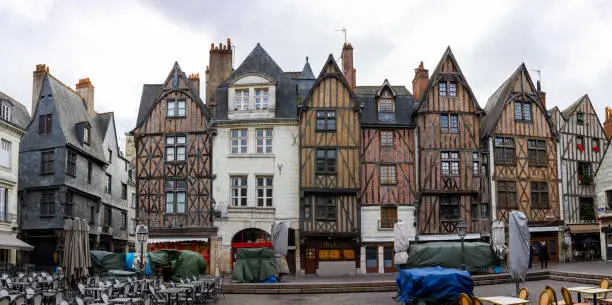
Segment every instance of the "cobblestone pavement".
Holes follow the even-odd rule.
[[[396,305],[400,304],[391,298],[396,294],[392,292],[380,292],[376,293],[351,293],[329,294],[309,294],[287,295],[227,295],[217,304],[228,305],[300,305],[304,304],[323,305],[384,305],[389,304]],[[529,298],[533,301],[537,300],[540,293],[547,284],[554,287],[560,297],[560,287],[585,286],[582,284],[554,281],[533,281],[521,286],[528,289],[530,294]],[[479,296],[509,296],[514,294],[515,288],[514,284],[504,284],[500,285],[475,286],[475,294]]]

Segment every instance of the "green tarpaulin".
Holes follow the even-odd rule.
[[[461,242],[433,242],[429,243],[410,245],[408,262],[402,268],[430,267],[439,266],[446,268],[461,268],[462,262],[462,249]],[[495,254],[490,244],[478,242],[465,242],[463,252],[467,271],[476,271],[484,269],[488,267],[495,267],[501,265]]]
[[[249,283],[259,283],[271,276],[276,276],[278,273],[278,268],[276,260],[274,257],[273,249],[269,248],[250,248],[248,249],[237,249],[236,256],[236,260],[232,276],[232,280],[236,282]]]
[[[108,273],[111,270],[124,270],[125,260],[125,254],[103,251],[98,251],[95,250],[91,251],[92,265],[94,274]]]
[[[168,265],[172,266],[172,278],[174,281],[178,281],[182,278],[194,276],[198,276],[205,273],[207,264],[202,255],[199,253],[187,250],[157,250],[159,251],[149,252],[150,262],[151,265],[154,270]]]

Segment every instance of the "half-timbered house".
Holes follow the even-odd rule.
[[[594,174],[602,160],[609,143],[603,128],[588,95],[584,95],[562,112],[558,112],[558,108],[552,110],[552,119],[557,122],[560,141],[561,181],[562,195],[560,215],[569,229],[575,250],[586,251],[589,245],[585,245],[583,241],[588,238],[595,239],[599,238],[599,225],[597,221],[597,207],[594,180]]]
[[[300,200],[300,228],[304,269],[306,274],[314,274],[326,269],[326,265],[331,262],[342,262],[334,265],[341,265],[355,272],[360,234],[360,221],[359,198],[361,179],[360,149],[361,145],[360,116],[360,104],[355,98],[352,91],[353,82],[349,83],[335,61],[334,57],[330,54],[322,70],[305,100],[298,105],[300,176],[299,180]],[[343,53],[353,50],[349,44],[345,44]],[[354,71],[351,66],[350,72],[354,75]]]
[[[525,65],[521,64],[518,68],[490,97],[485,108],[486,115],[482,122],[482,136],[492,155],[490,183],[493,220],[500,220],[507,224],[510,211],[519,210],[528,217],[532,241],[546,241],[552,261],[558,259],[559,233],[560,218],[557,152],[557,136],[554,123],[547,113],[543,97],[544,93],[536,89]]]
[[[211,147],[214,130],[210,127],[208,111],[199,95],[199,75],[186,76],[176,62],[164,84],[144,84],[136,126],[132,131],[136,149],[135,163],[137,196],[137,222],[147,226],[149,231],[149,250],[160,248],[187,249],[200,252],[208,259],[210,252],[209,240],[216,235],[217,229],[213,227],[212,218],[212,170]],[[210,256],[210,265],[215,266],[215,254]]]
[[[287,258],[290,273],[295,273],[299,262],[299,246],[295,243],[299,225],[299,194],[298,190],[299,176],[297,102],[307,94],[315,78],[307,61],[301,72],[284,72],[261,45],[257,44],[235,71],[216,88],[216,112],[213,116],[217,133],[213,140],[213,172],[215,176],[214,189],[217,213],[214,221],[219,230],[218,234],[221,239],[222,255],[221,270],[227,273],[232,273],[234,253],[240,248],[261,247],[272,247],[271,226],[274,221],[284,221],[289,228],[289,247]],[[210,79],[218,79],[216,74],[226,70],[215,63],[220,55],[211,54],[208,74]]]
[[[489,235],[489,203],[488,196],[482,196],[482,180],[488,175],[482,161],[487,159],[480,145],[480,122],[483,112],[477,101],[449,46],[429,79],[428,72],[421,64],[415,71],[415,77],[413,81],[413,94],[419,102],[415,113],[418,133],[418,143],[417,147],[419,196],[417,228],[419,240],[445,240],[457,238],[456,227],[460,220],[464,220],[468,228],[466,239],[479,239]]]
[[[375,273],[394,272],[393,226],[399,220],[412,224],[414,220],[414,205],[417,193],[415,177],[415,146],[413,113],[415,100],[405,86],[391,86],[386,79],[381,86],[355,86],[355,97],[362,103],[361,126],[362,135],[361,144],[362,179],[361,184],[361,223],[362,243],[360,257],[360,268],[362,273]]]

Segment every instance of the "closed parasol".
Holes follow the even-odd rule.
[[[276,259],[278,263],[279,273],[290,273],[286,259],[288,248],[288,228],[285,222],[281,221],[275,221],[272,225],[271,229],[272,237],[272,241],[274,253]]]
[[[509,261],[510,275],[515,280],[517,287],[517,296],[518,294],[518,288],[519,282],[524,282],[527,272],[529,262],[530,250],[530,236],[527,217],[521,212],[517,211],[513,211],[510,213],[509,226],[509,230],[510,240],[509,244],[510,254]]]
[[[64,256],[63,265],[66,278],[70,280],[77,280],[88,276],[89,272],[88,268],[91,267],[91,261],[89,245],[89,227],[85,219],[74,218],[76,219],[66,219],[64,229],[65,233]]]

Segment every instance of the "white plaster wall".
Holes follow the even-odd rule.
[[[378,225],[380,218],[380,206],[373,206],[363,205],[361,208],[361,226],[362,242],[393,242],[393,229],[379,229]],[[415,208],[412,206],[398,206],[398,219],[409,224],[409,237],[413,240],[416,234],[416,229],[413,224],[415,220],[414,214]]]
[[[598,211],[598,217],[603,218],[612,217],[612,210],[607,210],[607,202],[606,191],[612,190],[612,146],[608,146],[606,153],[599,167],[594,180],[595,184],[596,204]],[[605,234],[600,231],[600,241],[602,257],[605,260],[611,258],[607,258],[607,253]],[[608,221],[601,221],[601,227],[606,226],[611,222]]]
[[[274,118],[275,116],[276,100],[276,85],[269,80],[259,75],[247,75],[235,81],[228,89],[228,119],[257,119]],[[255,89],[260,88],[268,88],[268,96],[269,110],[256,110],[255,105],[256,96],[255,95]],[[249,90],[249,101],[248,110],[235,110],[235,90]]]
[[[7,204],[8,221],[4,222],[0,222],[0,234],[8,234],[16,238],[16,231],[13,231],[13,227],[18,228],[18,219],[17,215],[18,211],[18,176],[19,154],[19,145],[21,136],[20,132],[16,131],[13,127],[9,126],[4,123],[0,123],[0,138],[5,140],[11,142],[11,152],[10,167],[0,167],[0,186],[8,189]],[[16,251],[11,249],[9,260],[10,263],[16,263]]]

